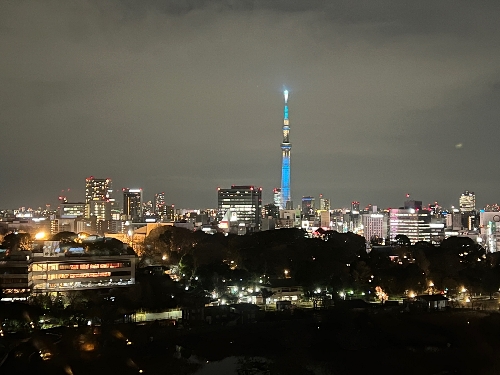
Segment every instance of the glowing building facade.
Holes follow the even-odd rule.
[[[389,209],[389,237],[391,242],[396,242],[396,237],[399,235],[403,235],[407,236],[412,244],[421,241],[431,242],[431,219],[430,212],[426,210],[422,210],[411,208],[407,208],[403,209]]]
[[[284,119],[282,131],[283,131],[283,140],[281,145],[282,153],[282,167],[281,190],[280,208],[283,209],[291,208],[292,204],[291,196],[290,183],[290,161],[291,145],[289,137],[290,129],[289,123],[288,108],[288,90],[284,90]]]
[[[274,188],[273,191],[273,199],[274,205],[280,208],[282,207],[281,202],[281,189],[279,188]]]
[[[483,246],[490,252],[497,252],[500,247],[500,216],[499,212],[486,212],[482,209],[480,212],[480,225],[479,225]]]
[[[363,234],[367,242],[378,239],[381,241],[385,241],[388,233],[387,216],[383,214],[363,214],[362,216]]]
[[[218,211],[219,227],[239,234],[243,234],[259,230],[261,220],[262,198],[262,188],[258,188],[253,186],[240,186],[232,185],[231,189],[224,189],[218,188]]]
[[[466,191],[465,192],[461,194],[461,196],[459,200],[460,212],[471,212],[475,211],[475,196],[474,192]]]
[[[112,191],[111,188],[111,179],[107,178],[108,179],[98,179],[91,176],[86,179],[86,196],[85,203],[89,203],[92,201],[107,201],[110,199],[110,195]]]
[[[321,193],[319,196],[319,210],[329,211],[330,209],[330,200],[326,198],[325,199]]]
[[[165,214],[165,194],[166,193],[163,192],[155,194],[154,205],[154,212],[155,214],[160,216]]]
[[[0,289],[4,290],[0,300],[26,300],[30,295],[72,291],[74,290],[105,289],[130,286],[135,283],[135,270],[136,254],[124,244],[120,245],[120,241],[102,238],[96,242],[103,244],[109,240],[109,248],[103,245],[104,251],[92,246],[92,241],[76,245],[63,244],[58,241],[39,241],[31,250],[0,253]],[[85,249],[90,246],[91,252]]]
[[[97,221],[110,220],[111,218],[111,206],[113,201],[111,197],[112,190],[111,185],[111,179],[98,179],[91,176],[86,179],[85,201],[86,205],[85,210],[85,217],[89,218],[93,216],[96,217]]]

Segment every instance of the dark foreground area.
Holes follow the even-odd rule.
[[[175,326],[164,326],[159,323],[77,328],[64,328],[36,332],[26,339],[3,337],[0,342],[5,351],[11,346],[7,356],[2,355],[0,374],[140,374],[194,374],[209,363],[231,357],[238,357],[238,374],[342,374],[351,373],[422,374],[500,374],[500,358],[497,354],[500,348],[500,314],[475,311],[457,311],[411,314],[396,312],[361,312],[333,310],[318,312],[308,311],[287,315],[275,313],[267,315],[264,322],[232,327],[210,326],[179,329]]]

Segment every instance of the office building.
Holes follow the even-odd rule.
[[[175,213],[175,205],[171,204],[173,205],[165,205],[165,214],[163,215],[163,219],[164,223],[165,221],[169,222],[170,221],[174,221],[175,219],[176,214]]]
[[[311,196],[303,196],[302,199],[301,204],[302,202],[301,207],[302,215],[307,217],[314,216],[315,214],[315,198]]]
[[[280,208],[282,207],[281,202],[281,188],[274,188],[273,191],[273,199],[274,205]]]
[[[271,217],[275,219],[279,218],[279,207],[274,204],[266,204],[264,207],[263,212],[263,216],[264,218],[268,218]]]
[[[75,232],[75,219],[71,218],[56,218],[51,220],[50,221],[50,232],[51,234],[55,234],[61,232]]]
[[[59,218],[81,218],[85,217],[85,214],[87,210],[87,203],[82,202],[72,203],[66,201],[59,204]]]
[[[425,210],[410,208],[404,209],[389,209],[389,237],[391,242],[395,242],[396,236],[401,235],[407,236],[412,244],[421,241],[431,242],[431,216],[429,211]]]
[[[142,214],[143,218],[145,218],[147,217],[151,220],[155,220],[155,216],[156,216],[154,212],[154,204],[152,201],[142,202]]]
[[[362,217],[363,234],[367,242],[374,240],[383,241],[387,238],[388,231],[387,220],[387,216],[383,214],[374,213],[372,214],[363,214]]]
[[[320,211],[319,219],[320,225],[320,227],[326,230],[330,230],[331,228],[331,219],[329,210],[322,210],[324,211]]]
[[[104,201],[109,200],[112,192],[111,183],[111,179],[107,178],[108,179],[98,179],[91,176],[86,179],[86,196],[85,203],[89,203],[91,201]]]
[[[111,207],[112,201],[111,196],[112,190],[111,183],[111,179],[97,179],[92,176],[86,179],[85,199],[86,207],[85,217],[88,218],[92,216],[96,217],[97,221],[107,220],[111,219]]]
[[[134,222],[143,222],[143,214],[142,193],[142,189],[137,189],[123,188],[123,214],[126,218],[126,220],[130,220]]]
[[[446,227],[448,230],[455,231],[460,231],[462,228],[462,214],[458,209],[454,209],[446,215]]]
[[[218,188],[218,210],[219,228],[226,229],[234,233],[242,234],[259,230],[261,219],[262,195],[262,188],[257,188],[253,186],[242,186],[232,185],[231,189],[224,189]]]
[[[324,211],[329,211],[330,209],[330,200],[326,198],[325,199],[321,193],[319,196],[319,210]]]
[[[461,195],[459,200],[459,204],[460,212],[464,213],[467,212],[474,212],[476,208],[475,207],[475,196],[474,192],[470,192],[466,190]]]
[[[109,248],[103,251],[96,248],[88,252],[84,249],[87,245],[93,247],[91,242],[74,245],[64,244],[57,241],[39,241],[35,243],[32,251],[16,251],[8,253],[0,253],[0,288],[3,292],[3,300],[25,300],[31,295],[37,294],[56,293],[77,290],[84,290],[107,289],[124,286],[129,286],[135,284],[135,269],[136,255],[130,248],[116,240],[101,238],[98,242],[110,242]]]
[[[160,216],[165,215],[165,194],[166,193],[163,192],[155,194],[154,203],[154,214]]]

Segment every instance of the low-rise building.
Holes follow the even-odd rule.
[[[101,289],[124,286],[129,286],[135,284],[135,272],[136,254],[124,244],[122,248],[100,248],[89,246],[59,243],[59,241],[43,241],[43,245],[39,246],[31,251],[10,251],[0,252],[0,287],[3,292],[3,300],[24,300],[33,294],[63,292],[74,290]],[[100,246],[107,246],[104,239]]]

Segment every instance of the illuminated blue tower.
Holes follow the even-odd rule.
[[[283,140],[281,145],[282,153],[282,167],[281,190],[281,196],[280,207],[281,209],[292,208],[290,185],[290,162],[291,144],[289,140],[289,134],[290,130],[288,114],[288,90],[285,90],[283,94],[284,94],[284,109],[283,134]]]

